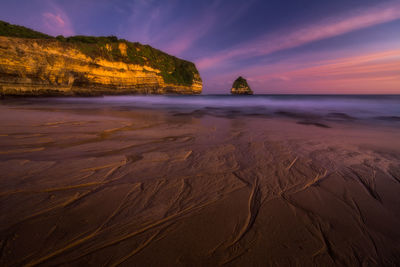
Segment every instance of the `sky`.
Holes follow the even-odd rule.
[[[127,40],[147,44],[171,54],[195,63],[203,80],[203,93],[208,94],[229,93],[233,82],[239,76],[245,77],[256,94],[400,94],[400,0],[210,0],[28,0],[0,0],[0,19],[11,23],[25,26],[55,36],[85,35],[104,36],[114,35]]]

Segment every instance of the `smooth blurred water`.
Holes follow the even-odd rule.
[[[96,104],[107,106],[116,106],[174,110],[189,111],[205,109],[234,110],[248,114],[261,114],[270,115],[274,114],[297,113],[319,116],[323,116],[338,113],[361,119],[374,118],[400,120],[400,95],[267,95],[245,96],[217,95],[181,96],[110,96],[90,98],[57,98],[57,102],[67,103]]]
[[[61,109],[88,110],[97,111],[109,109],[129,110],[142,109],[148,109],[164,111],[177,116],[186,115],[199,117],[204,116],[232,117],[243,116],[273,117],[274,116],[289,117],[301,122],[314,121],[322,122],[327,121],[342,121],[384,123],[400,127],[400,95],[266,95],[244,96],[220,95],[174,96],[166,95],[162,96],[157,95],[138,96],[116,96],[94,97],[34,98],[5,99],[0,101],[0,105],[9,103],[21,105],[44,106],[56,107]]]

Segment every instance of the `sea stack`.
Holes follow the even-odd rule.
[[[237,78],[233,84],[231,91],[231,94],[236,95],[253,95],[253,92],[249,86],[245,78],[241,77]]]

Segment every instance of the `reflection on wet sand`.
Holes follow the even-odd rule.
[[[241,266],[275,265],[280,266],[300,265],[304,266],[367,265],[394,266],[400,264],[400,198],[400,132],[397,125],[381,125],[377,127],[362,123],[345,114],[331,114],[323,118],[281,112],[273,116],[253,110],[244,113],[229,109],[206,108],[193,111],[144,109],[92,105],[88,108],[84,103],[57,105],[38,103],[20,105],[12,102],[0,106],[0,190],[0,217],[1,251],[0,266],[68,265],[183,266],[191,265],[206,266],[226,265]]]

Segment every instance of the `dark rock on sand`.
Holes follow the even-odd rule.
[[[312,125],[317,127],[326,128],[331,128],[331,127],[325,124],[317,122],[309,121],[301,121],[297,122],[297,124],[308,125]]]

